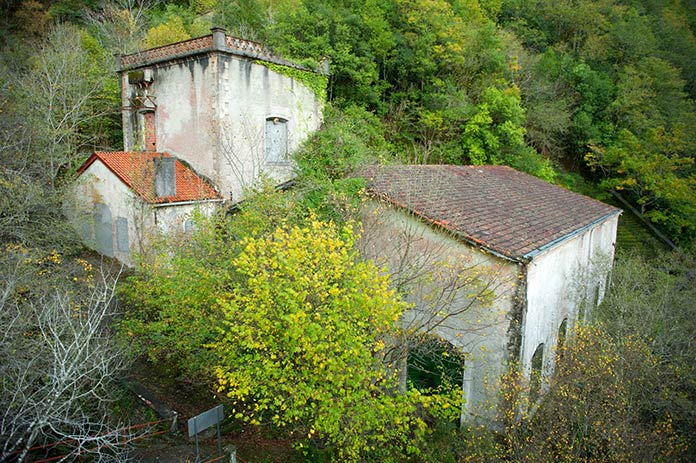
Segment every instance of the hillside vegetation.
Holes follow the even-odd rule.
[[[696,95],[696,13],[690,1],[606,0],[597,1],[433,0],[343,1],[275,0],[163,2],[127,0],[99,3],[92,0],[63,0],[47,3],[5,1],[2,72],[6,146],[25,166],[27,157],[48,167],[34,173],[52,185],[66,178],[88,149],[120,146],[116,86],[110,55],[155,46],[209,33],[210,25],[222,25],[232,34],[264,42],[280,54],[312,67],[328,56],[332,67],[327,97],[339,111],[354,106],[370,111],[373,133],[385,140],[383,160],[413,163],[506,164],[548,180],[572,185],[576,174],[605,189],[618,191],[674,240],[686,244],[696,236],[696,110],[693,103]]]
[[[479,461],[552,462],[690,461],[696,458],[696,352],[692,341],[696,316],[693,248],[696,238],[696,7],[688,0],[145,0],[3,0],[0,21],[0,358],[0,391],[0,462],[11,461],[36,445],[58,441],[74,461],[84,451],[105,462],[124,456],[122,424],[130,419],[115,379],[134,355],[145,357],[176,381],[185,375],[234,410],[232,419],[292,441],[300,457],[315,461]],[[405,337],[391,323],[406,307],[390,280],[355,251],[362,184],[349,176],[358,166],[372,162],[479,164],[505,164],[602,200],[617,192],[683,249],[671,254],[651,242],[647,253],[639,226],[632,222],[631,252],[618,252],[611,292],[591,325],[570,336],[552,386],[532,416],[518,416],[523,384],[511,373],[500,430],[456,427],[459,394],[444,372],[437,388],[398,390],[399,345],[427,341]],[[263,42],[278,53],[313,69],[327,56],[331,61],[324,125],[296,155],[300,175],[292,191],[275,192],[261,186],[234,215],[202,220],[190,242],[161,243],[119,286],[120,306],[113,303],[115,280],[90,262],[62,212],[63,194],[90,151],[121,149],[120,95],[112,57],[209,33],[212,26],[224,26],[230,34]],[[465,281],[484,304],[486,282],[478,275]],[[270,303],[283,300],[283,313],[268,312]],[[316,263],[334,262],[327,270]]]

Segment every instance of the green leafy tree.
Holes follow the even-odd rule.
[[[114,0],[100,8],[86,13],[88,19],[89,29],[100,42],[105,49],[109,50],[112,54],[133,53],[139,50],[147,31],[146,17],[156,0]]]
[[[165,45],[172,43],[186,40],[191,38],[191,36],[185,27],[182,19],[178,16],[173,16],[166,21],[149,29],[144,40],[144,48],[152,48]]]
[[[565,138],[571,123],[573,100],[570,87],[562,76],[562,61],[559,55],[550,50],[542,54],[537,54],[524,49],[515,36],[507,39],[508,52],[511,56],[508,69],[512,82],[520,88],[521,103],[526,111],[524,126],[526,130],[525,138],[532,147],[545,156],[556,161],[563,161],[567,148]]]
[[[46,247],[64,250],[77,240],[62,216],[63,187],[90,150],[103,149],[120,144],[121,133],[118,113],[119,95],[117,79],[108,70],[111,59],[95,39],[82,30],[66,24],[54,27],[39,43],[35,53],[24,63],[17,56],[0,61],[0,100],[2,107],[0,114],[0,188],[3,198],[0,202],[0,238],[23,243],[29,247]]]
[[[206,0],[197,2],[197,9],[205,8],[206,3],[212,4],[213,18],[213,24],[225,27],[229,33],[252,40],[265,41],[267,29],[275,7],[277,9],[282,2],[258,0],[239,0],[235,1],[223,0]]]
[[[119,297],[130,309],[119,325],[120,335],[130,343],[136,352],[145,354],[148,358],[173,376],[185,373],[198,383],[209,381],[211,373],[209,366],[213,359],[204,345],[214,339],[221,315],[217,303],[217,295],[229,281],[229,270],[218,263],[225,262],[231,249],[219,246],[215,238],[204,232],[196,233],[195,242],[180,246],[178,254],[153,254],[142,262],[139,273],[129,278],[127,282],[119,286]]]
[[[197,231],[190,236],[171,236],[156,242],[149,252],[139,257],[138,271],[119,285],[119,298],[129,309],[119,325],[119,333],[138,353],[146,355],[149,360],[161,366],[175,378],[183,374],[192,377],[197,384],[212,384],[213,378],[214,356],[206,346],[216,339],[223,315],[217,300],[238,282],[230,261],[239,253],[239,241],[244,237],[262,236],[294,216],[292,209],[296,203],[292,195],[271,190],[249,195],[232,220],[227,220],[223,214],[208,218],[197,215],[195,219]]]
[[[617,143],[607,148],[593,147],[587,158],[590,165],[609,170],[608,177],[601,182],[604,187],[627,193],[628,197],[637,203],[645,217],[669,231],[672,236],[686,242],[694,237],[696,233],[696,174],[694,174],[694,158],[680,155],[679,149],[681,143],[679,130],[671,133],[659,128],[648,130],[644,137],[639,137],[627,130],[621,131]]]
[[[524,110],[521,105],[519,88],[514,87],[501,90],[494,87],[490,87],[483,92],[482,101],[477,107],[477,112],[465,123],[461,138],[462,154],[467,158],[455,160],[459,163],[463,161],[476,165],[489,164],[505,164],[533,174],[550,181],[554,178],[555,174],[548,160],[541,158],[539,154],[526,144],[524,138],[525,130],[523,126],[524,118]]]
[[[392,55],[395,44],[387,18],[387,9],[390,4],[373,0],[364,0],[353,2],[306,0],[299,2],[285,2],[276,8],[268,34],[269,44],[286,56],[316,63],[324,57],[331,58],[331,73],[329,85],[329,96],[333,99],[348,101],[375,107],[380,105],[382,93],[389,85],[381,77],[386,59]]]
[[[364,165],[391,159],[391,145],[384,139],[384,129],[379,119],[372,113],[354,105],[340,109],[330,104],[325,107],[325,123],[295,155],[299,169],[296,189],[301,192],[301,201],[304,206],[325,218],[341,223],[351,218],[356,218],[361,200],[359,193],[365,183],[353,177],[355,170]]]
[[[668,61],[674,66],[680,69],[682,78],[687,81],[686,89],[692,98],[696,97],[696,34],[694,34],[694,22],[690,24],[689,19],[694,17],[692,11],[687,2],[679,1],[655,2],[647,7],[651,17],[654,32],[659,50],[658,56]]]
[[[43,43],[37,54],[30,59],[28,67],[17,80],[11,96],[16,104],[12,109],[22,112],[23,123],[32,129],[25,133],[30,157],[25,152],[19,159],[9,160],[16,166],[18,161],[23,163],[22,170],[49,184],[52,189],[57,189],[59,181],[83,161],[87,150],[109,146],[120,136],[120,131],[114,128],[119,101],[118,84],[115,78],[109,75],[106,54],[96,41],[85,32],[73,26],[59,25],[54,28]]]
[[[667,416],[671,417],[673,428],[684,440],[688,447],[687,461],[693,460],[696,455],[696,433],[692,424],[696,418],[696,347],[692,341],[696,318],[696,286],[694,282],[696,271],[696,261],[693,252],[676,252],[666,253],[650,259],[634,254],[619,254],[612,275],[611,291],[600,306],[596,315],[604,324],[606,331],[617,340],[632,336],[640,339],[647,344],[656,361],[661,387],[644,389],[639,397],[639,403],[643,418],[649,420]]]
[[[149,48],[166,45],[176,42],[186,40],[191,38],[209,34],[211,26],[210,17],[204,15],[200,16],[196,14],[196,5],[185,6],[174,3],[163,3],[147,11],[147,15],[150,26],[142,44],[144,48]]]

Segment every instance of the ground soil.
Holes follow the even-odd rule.
[[[213,393],[200,385],[192,384],[184,379],[176,380],[168,379],[150,363],[145,361],[137,361],[129,374],[150,392],[149,393],[168,408],[177,412],[178,416],[177,434],[168,433],[141,441],[132,455],[134,460],[146,463],[196,463],[196,446],[194,441],[189,440],[187,426],[188,419],[219,404]],[[291,441],[282,439],[270,438],[259,429],[249,426],[243,427],[238,423],[225,420],[221,427],[221,445],[223,449],[233,446],[237,451],[237,461],[241,463],[285,463],[302,461],[297,452],[293,450]],[[199,462],[210,462],[218,457],[218,447],[215,429],[213,428],[199,437]],[[215,461],[229,461],[228,457]]]

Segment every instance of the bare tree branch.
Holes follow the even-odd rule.
[[[0,324],[3,334],[0,338],[0,356],[5,359],[0,367],[0,462],[24,460],[33,446],[59,441],[69,450],[61,461],[67,461],[87,453],[106,458],[123,452],[124,433],[117,424],[110,422],[107,407],[112,400],[113,380],[124,367],[124,356],[107,327],[115,314],[114,287],[118,275],[110,277],[102,273],[93,276],[96,280],[80,287],[85,293],[76,293],[78,287],[68,285],[58,286],[60,280],[47,275],[45,269],[56,256],[38,259],[25,250],[15,249],[4,255],[0,275]],[[37,276],[43,276],[46,284],[42,285]]]

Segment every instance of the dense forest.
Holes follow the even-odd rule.
[[[0,359],[0,462],[19,460],[34,446],[58,440],[73,459],[86,452],[103,461],[123,459],[124,424],[130,421],[128,399],[115,380],[134,357],[144,356],[168,378],[193,377],[200,389],[220,395],[235,411],[232,418],[293,441],[298,460],[390,461],[690,461],[696,454],[696,378],[694,248],[696,229],[696,7],[688,0],[301,0],[1,0],[0,31]],[[511,372],[500,430],[457,427],[457,394],[451,389],[397,391],[388,357],[378,358],[387,340],[401,339],[392,322],[406,308],[389,280],[354,250],[359,233],[355,213],[362,185],[349,175],[359,166],[369,162],[402,163],[505,164],[606,202],[621,198],[673,243],[671,250],[640,229],[633,240],[620,241],[611,292],[597,312],[595,321],[574,334],[547,394],[533,414],[520,416],[520,380]],[[313,69],[326,57],[331,61],[324,126],[296,155],[299,176],[293,191],[277,192],[261,188],[234,215],[203,219],[192,241],[158,248],[123,279],[84,250],[63,215],[63,194],[90,151],[122,149],[120,95],[113,56],[211,33],[211,26],[224,26],[230,34],[262,42],[279,54]],[[288,323],[298,293],[312,293],[335,332],[329,343],[322,332],[305,332],[303,319],[294,319],[290,340],[277,337],[260,352],[250,333],[274,318],[260,309],[282,299],[289,312],[275,324]],[[269,268],[294,277],[284,292],[255,286],[259,275]],[[278,369],[278,358],[297,345],[302,342],[307,357]],[[317,260],[336,263],[329,270],[306,264]]]

